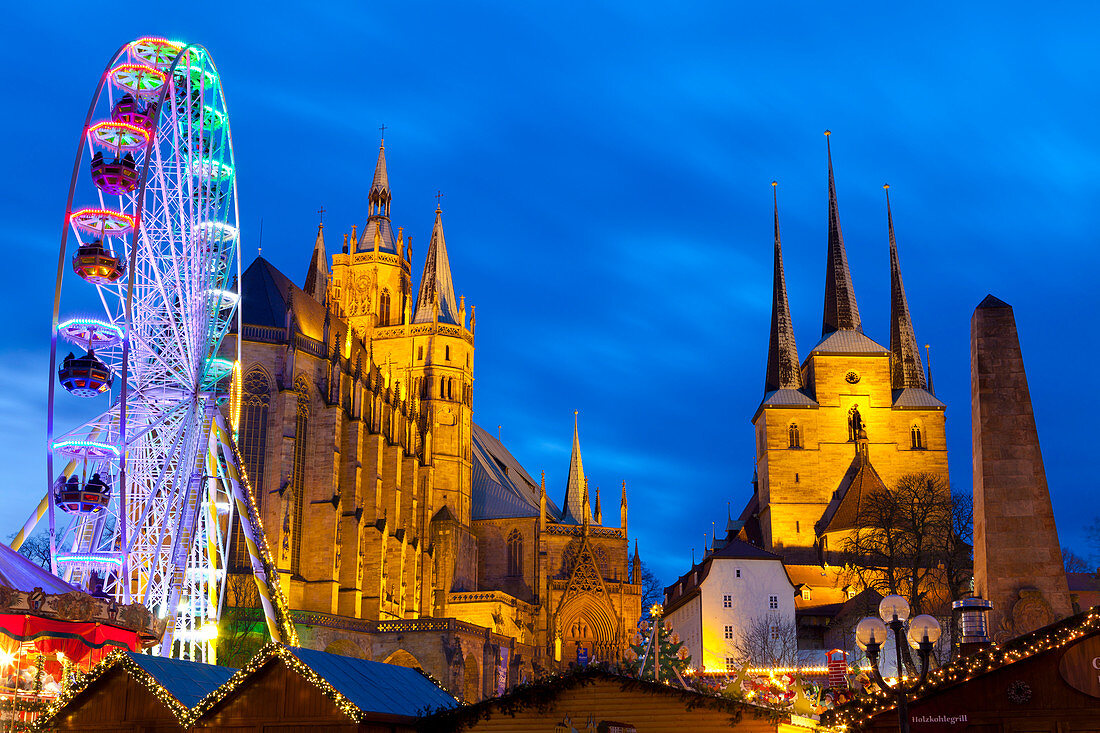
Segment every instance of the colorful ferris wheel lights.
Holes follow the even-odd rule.
[[[224,181],[230,179],[234,173],[233,167],[222,162],[208,159],[200,159],[191,164],[191,175],[219,181]]]
[[[149,138],[149,134],[147,130],[139,126],[119,121],[104,121],[96,124],[89,129],[88,134],[91,142],[110,149],[125,150],[136,150],[145,147]]]
[[[122,341],[124,331],[118,325],[92,318],[78,317],[70,319],[58,325],[58,331],[70,341],[75,344],[95,349],[101,349],[116,345]]]
[[[171,64],[182,48],[184,44],[157,37],[146,37],[134,41],[129,44],[129,48],[132,58],[155,67],[165,67]]]
[[[236,227],[217,221],[206,221],[200,223],[194,227],[194,233],[201,242],[208,243],[230,243],[236,240],[239,235],[239,231]]]
[[[101,459],[111,457],[117,458],[121,454],[117,446],[98,441],[66,439],[68,440],[53,441],[52,448],[66,457],[82,459]]]
[[[137,96],[147,97],[158,93],[167,80],[167,75],[160,70],[141,64],[123,64],[114,68],[111,73],[111,79],[117,87]]]
[[[92,208],[85,208],[73,212],[70,217],[70,221],[76,228],[88,233],[104,236],[120,236],[132,232],[134,227],[134,218],[122,212],[108,209]]]
[[[57,560],[60,563],[70,563],[86,565],[109,565],[117,567],[121,567],[123,563],[123,559],[121,556],[107,553],[58,553]]]

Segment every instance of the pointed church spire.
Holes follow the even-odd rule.
[[[624,536],[627,529],[628,510],[626,486],[626,482],[625,479],[622,483],[622,491],[620,507],[620,528],[624,531]]]
[[[392,197],[389,185],[384,145],[384,140],[381,140],[371,188],[368,195],[368,219],[363,229],[362,237],[358,241],[362,248],[356,246],[354,232],[352,247],[355,251],[372,251],[376,246],[383,252],[399,254],[397,243],[390,222],[390,208]]]
[[[927,384],[915,336],[901,274],[889,200],[889,185],[885,183],[888,222],[891,286],[891,320],[890,343],[891,386],[894,390],[909,388],[926,388]]]
[[[765,382],[765,393],[782,389],[801,389],[803,385],[785,282],[781,246],[777,198],[777,182],[773,181],[774,223],[774,253],[773,298],[769,348]]]
[[[636,538],[632,565],[631,582],[636,585],[641,585],[643,581],[643,574],[638,547],[638,542]]]
[[[435,222],[427,252],[419,290],[415,314],[413,318],[413,323],[430,323],[434,321],[437,305],[440,323],[458,324],[458,313],[441,218],[441,210],[437,205]]]
[[[326,303],[329,280],[328,260],[323,235],[323,223],[319,223],[315,245],[306,278],[303,290],[320,303]]]
[[[600,497],[599,486],[596,487],[595,504],[593,512],[593,522],[597,525],[602,525],[602,511]]]
[[[852,330],[862,333],[861,324],[846,255],[840,223],[831,156],[830,130],[825,132],[827,140],[828,165],[828,246],[822,335],[826,336],[839,330]]]
[[[586,515],[585,506],[587,495],[587,480],[584,474],[583,466],[579,444],[578,419],[578,411],[574,411],[575,420],[572,450],[564,506],[564,512],[563,521],[578,524],[583,523]]]

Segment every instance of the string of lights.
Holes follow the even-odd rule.
[[[1095,607],[1089,611],[1066,620],[1053,627],[1048,627],[1002,644],[995,643],[978,653],[961,658],[930,673],[926,682],[911,693],[910,700],[958,684],[964,683],[1012,663],[1049,651],[1061,648],[1090,634],[1100,630],[1100,607]],[[894,709],[896,705],[893,692],[876,687],[867,689],[864,694],[848,705],[826,714],[826,722],[833,724],[840,730],[865,724],[878,714]]]

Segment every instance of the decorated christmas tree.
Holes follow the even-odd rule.
[[[640,678],[687,686],[682,676],[690,665],[691,657],[679,636],[671,626],[662,619],[663,607],[656,603],[650,610],[650,619],[640,621],[639,628],[624,656],[627,667],[634,675]]]

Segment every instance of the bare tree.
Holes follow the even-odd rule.
[[[232,667],[242,667],[268,640],[265,633],[266,627],[254,576],[250,573],[229,573],[226,578],[225,605],[218,630],[217,651],[219,664]]]
[[[32,562],[41,567],[48,570],[51,568],[51,559],[49,537],[47,533],[33,534],[23,542],[18,551],[22,555]]]
[[[729,644],[729,655],[741,666],[763,667],[767,668],[784,667],[790,668],[799,666],[801,659],[798,648],[797,629],[795,623],[777,613],[769,613],[750,619]]]
[[[1061,547],[1065,572],[1069,573],[1074,572],[1089,572],[1091,569],[1088,562],[1082,557],[1073,552],[1070,548],[1066,547]]]
[[[874,589],[883,595],[896,594],[907,598],[915,614],[939,611],[948,601],[963,597],[969,589],[972,570],[971,509],[966,496],[952,496],[946,481],[929,472],[902,476],[892,490],[875,492],[863,498],[857,517],[857,529],[844,542],[843,553],[849,572],[861,587]]]
[[[641,562],[641,582],[642,586],[641,603],[641,610],[644,618],[648,618],[650,614],[650,609],[654,604],[662,602],[664,597],[664,587],[657,575],[651,569],[645,562]]]

